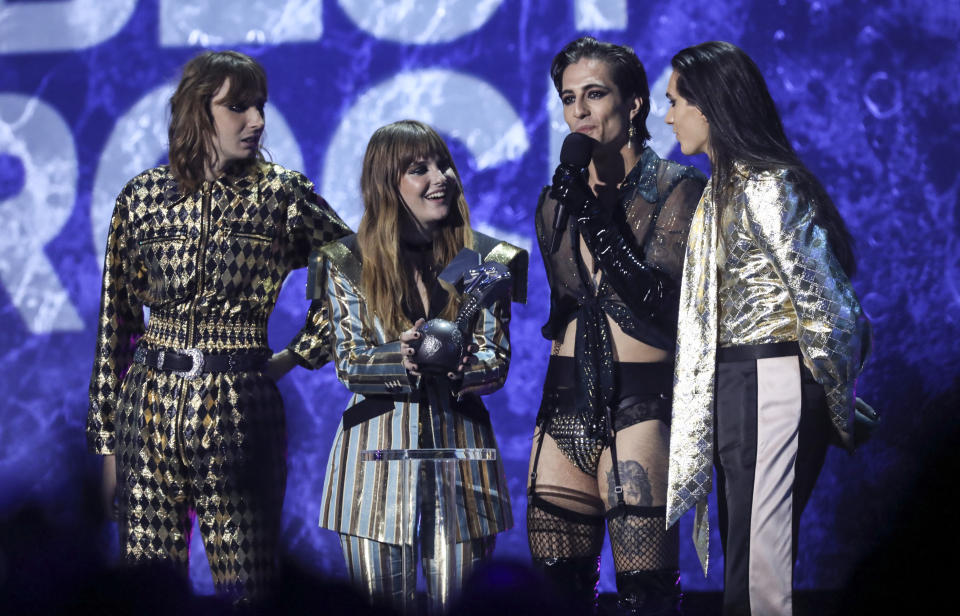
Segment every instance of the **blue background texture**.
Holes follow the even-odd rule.
[[[651,86],[653,147],[661,154],[708,169],[706,158],[684,159],[662,121],[670,57],[681,48],[708,40],[728,40],[744,48],[761,66],[797,151],[831,193],[855,237],[860,269],[853,283],[875,329],[875,347],[858,392],[884,414],[875,438],[852,456],[833,448],[802,522],[797,586],[826,589],[842,585],[876,535],[910,505],[905,494],[926,469],[925,456],[957,430],[960,347],[960,258],[958,212],[960,4],[935,0],[842,1],[838,0],[690,0],[670,3],[615,0],[421,0],[404,13],[396,1],[306,0],[216,3],[152,0],[0,0],[0,487],[0,519],[30,504],[70,536],[91,536],[105,555],[116,554],[115,526],[84,516],[99,482],[99,459],[85,451],[84,432],[106,226],[117,191],[137,172],[165,160],[168,97],[183,64],[203,48],[244,50],[265,65],[270,83],[266,144],[277,163],[303,171],[352,227],[360,220],[359,168],[367,138],[378,125],[410,116],[432,123],[447,139],[461,172],[475,227],[531,249],[529,303],[515,308],[512,326],[513,358],[507,385],[487,399],[507,470],[517,525],[498,539],[497,556],[528,560],[524,521],[526,466],[550,346],[538,333],[547,316],[549,295],[539,251],[534,247],[533,212],[539,189],[549,181],[565,129],[548,72],[552,57],[565,43],[584,34],[632,46],[646,66]],[[345,576],[336,536],[317,527],[323,470],[347,392],[328,365],[314,374],[298,368],[280,382],[289,421],[288,480],[281,542],[286,553],[313,572]],[[290,277],[269,326],[271,346],[281,349],[303,323],[305,272]],[[722,582],[719,537],[713,534],[710,576],[703,578],[691,547],[689,517],[681,521],[681,560],[687,589],[718,589]],[[191,576],[197,590],[210,592],[210,579],[195,532]],[[600,588],[613,591],[612,563],[606,557]]]

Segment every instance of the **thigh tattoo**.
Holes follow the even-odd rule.
[[[629,460],[618,463],[624,498],[627,503],[642,506],[651,506],[653,502],[652,487],[647,471],[639,462]],[[617,502],[616,487],[616,478],[612,469],[607,472],[608,494],[608,501],[611,505]]]

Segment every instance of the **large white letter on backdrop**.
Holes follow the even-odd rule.
[[[0,202],[0,280],[31,333],[80,330],[83,325],[44,251],[46,243],[60,233],[75,203],[77,168],[75,144],[68,125],[55,109],[39,99],[12,93],[0,94],[0,152],[19,159],[24,171],[23,187],[17,194]]]
[[[575,0],[574,7],[576,29],[581,30],[622,30],[626,28],[628,19],[626,0]]]
[[[380,39],[417,44],[424,44],[448,42],[482,27],[504,0],[339,0],[340,7],[360,28]]]
[[[91,203],[91,217],[93,240],[101,267],[103,261],[106,239],[116,197],[128,181],[141,172],[156,165],[167,152],[168,144],[169,107],[168,102],[175,88],[172,84],[165,84],[156,88],[143,97],[128,111],[118,121],[107,141],[96,172]],[[287,123],[276,107],[268,102],[264,113],[266,121],[265,144],[276,163],[292,169],[303,170],[303,160],[299,146]]]
[[[127,23],[135,8],[136,0],[79,0],[28,2],[12,2],[0,0],[0,53],[48,52],[81,49],[94,46],[113,36]]]
[[[444,69],[427,69],[402,73],[364,92],[343,116],[327,149],[322,176],[323,196],[332,204],[351,227],[356,228],[363,210],[359,189],[359,181],[366,144],[374,131],[382,125],[405,118],[418,119],[432,126],[440,132],[463,143],[472,154],[479,170],[494,167],[505,161],[518,159],[530,148],[524,125],[509,101],[487,82],[475,77]]]
[[[201,46],[205,47],[248,43],[273,44],[319,40],[322,35],[322,0],[287,0],[281,3],[268,0],[235,3],[201,2],[194,0],[160,0],[160,43],[165,47]]]

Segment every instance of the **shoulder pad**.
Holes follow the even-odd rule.
[[[362,267],[355,234],[326,244],[321,248],[310,255],[308,266],[307,299],[321,299],[325,293],[325,281],[323,277],[324,262],[329,261],[343,275],[347,278],[356,289],[360,289]]]
[[[527,280],[527,274],[529,259],[528,251],[504,241],[500,241],[484,234],[474,231],[474,248],[481,256],[484,262],[492,261],[501,263],[509,267],[513,281],[512,297],[514,301],[524,304],[526,303]]]

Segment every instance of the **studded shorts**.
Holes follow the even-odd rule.
[[[589,427],[584,424],[575,407],[576,360],[572,357],[552,356],[548,365],[541,404],[536,421],[537,425],[556,441],[559,448],[572,463],[585,473],[596,477],[599,458],[609,439],[597,439],[590,436]],[[670,424],[673,377],[673,365],[665,363],[615,362],[615,393],[610,408],[613,430],[617,432],[647,420],[659,420]]]

